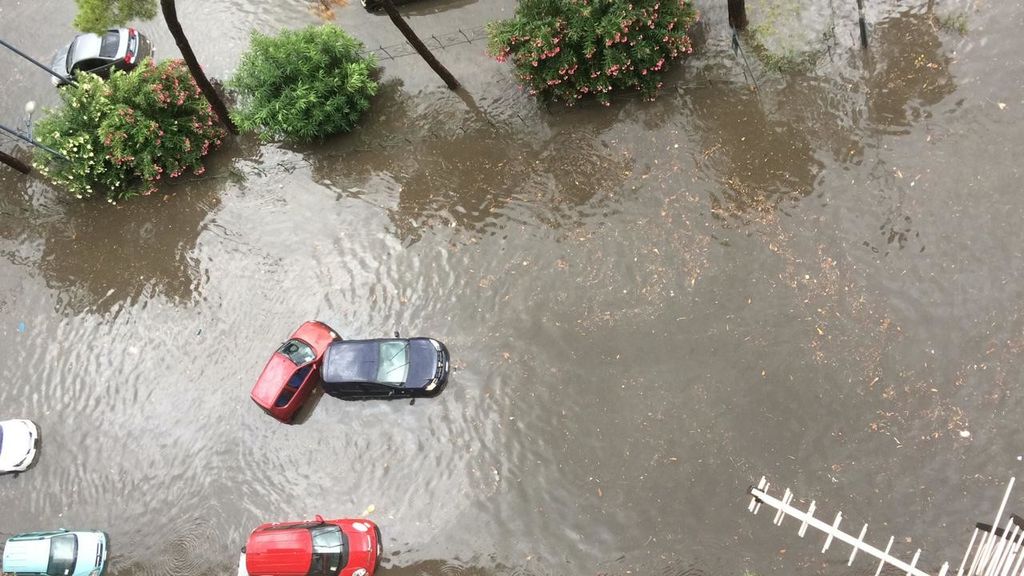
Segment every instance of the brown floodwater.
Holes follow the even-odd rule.
[[[231,574],[246,533],[262,521],[365,514],[382,526],[386,554],[382,574],[412,576],[867,574],[875,570],[866,560],[846,569],[847,550],[819,554],[820,539],[799,540],[793,522],[777,527],[746,512],[745,489],[762,475],[815,501],[825,517],[842,509],[852,531],[865,521],[877,546],[894,533],[899,556],[922,547],[922,569],[960,558],[975,521],[990,519],[1006,479],[1021,472],[1024,354],[1024,236],[1020,149],[1024,142],[1024,10],[1018,2],[867,2],[872,48],[858,49],[855,2],[807,3],[798,30],[816,56],[805,72],[772,73],[748,42],[740,56],[730,50],[723,2],[705,2],[701,52],[673,71],[657,102],[622,97],[612,106],[543,106],[518,89],[508,67],[488,59],[478,33],[486,21],[512,14],[511,0],[427,0],[402,8],[422,35],[448,38],[461,28],[474,41],[437,50],[467,91],[451,94],[417,57],[383,58],[382,89],[357,131],[313,145],[264,144],[238,137],[212,156],[207,175],[119,205],[69,200],[43,181],[0,168],[0,418],[31,418],[41,425],[43,444],[38,466],[16,477],[0,477],[0,535],[58,527],[104,529],[112,540],[111,576]],[[316,398],[293,427],[264,416],[246,396],[268,355],[302,320],[322,319],[348,338],[422,334],[447,342],[456,368],[444,395],[414,403],[352,403]],[[229,76],[253,28],[266,32],[316,23],[322,17],[304,0],[178,1],[182,22],[209,73]],[[1,0],[0,36],[45,60],[72,32],[73,2]],[[46,75],[4,51],[0,123],[24,127],[24,102],[57,103]],[[401,41],[387,19],[355,6],[335,6],[332,19],[375,48]],[[159,20],[137,24],[168,57],[175,47]],[[0,138],[2,149],[27,158],[26,149]],[[964,33],[950,22],[965,13]]]

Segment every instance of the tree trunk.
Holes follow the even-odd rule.
[[[441,78],[450,90],[455,90],[459,88],[460,84],[454,77],[433,55],[404,20],[396,8],[391,0],[381,0],[381,5],[392,21],[399,29],[407,40],[428,64]]]
[[[20,160],[12,156],[0,151],[0,162],[7,165],[23,174],[29,174],[31,171],[31,166]]]
[[[741,31],[746,29],[748,22],[745,7],[745,0],[727,0],[729,25],[737,31]]]
[[[169,30],[182,54],[184,60],[198,86],[210,104],[223,125],[233,134],[238,134],[237,128],[231,119],[226,106],[201,68],[177,18],[175,0],[160,0],[161,8]]]

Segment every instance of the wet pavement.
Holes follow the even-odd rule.
[[[487,58],[478,40],[438,52],[468,91],[452,95],[415,56],[383,61],[382,90],[358,131],[311,146],[265,145],[240,137],[213,155],[206,176],[118,206],[68,201],[41,181],[0,169],[0,418],[31,417],[42,426],[43,449],[36,468],[0,480],[0,536],[57,526],[102,528],[112,536],[111,575],[230,573],[247,533],[261,521],[368,514],[384,532],[384,575],[865,574],[871,563],[846,568],[844,551],[819,556],[815,543],[746,513],[744,489],[764,474],[881,538],[895,533],[897,555],[924,548],[920,567],[931,570],[962,555],[974,521],[987,520],[1007,478],[1021,471],[1022,357],[1024,346],[1021,167],[1024,10],[1013,2],[868,2],[872,48],[859,51],[854,6],[808,8],[807,24],[826,27],[810,71],[785,76],[763,70],[754,51],[731,52],[723,2],[702,4],[707,41],[653,104],[625,97],[612,106],[544,107],[519,91],[508,68]],[[246,397],[267,356],[303,319],[325,320],[347,338],[428,334],[448,343],[457,370],[441,397],[415,403],[349,403],[321,397],[290,427],[264,416]],[[214,76],[229,74],[253,27],[267,33],[320,20],[305,2],[179,2],[179,13],[201,61]],[[0,4],[0,36],[46,58],[72,30],[72,2]],[[424,36],[473,30],[512,11],[513,2],[430,0],[403,8]],[[0,112],[6,125],[21,123],[25,100],[56,103],[46,77],[7,54]],[[333,19],[374,48],[400,41],[387,19],[355,6],[336,7]],[[174,44],[156,20],[139,25],[168,57]],[[966,35],[942,23],[958,10],[968,15]]]

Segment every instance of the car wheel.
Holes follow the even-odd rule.
[[[377,553],[376,560],[374,568],[374,574],[378,570],[380,566],[383,553],[383,546],[381,533],[378,527],[375,524],[374,528],[377,539]]]

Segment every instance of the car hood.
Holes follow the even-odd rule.
[[[54,56],[51,61],[50,69],[59,74],[66,77],[69,74],[66,67],[67,63],[67,56],[72,44],[69,43],[60,49]]]
[[[439,353],[431,343],[429,339],[418,338],[409,340],[409,371],[406,384],[407,388],[421,389],[426,387],[435,376],[437,372],[437,366],[439,359]]]
[[[0,423],[3,430],[2,435],[2,445],[0,445],[0,469],[10,468],[19,465],[32,450],[38,433],[34,424],[27,420],[8,420]]]
[[[104,564],[107,556],[107,547],[106,536],[101,532],[89,531],[91,532],[74,532],[78,539],[78,556],[74,572],[72,576],[87,576],[95,569],[101,568]]]

